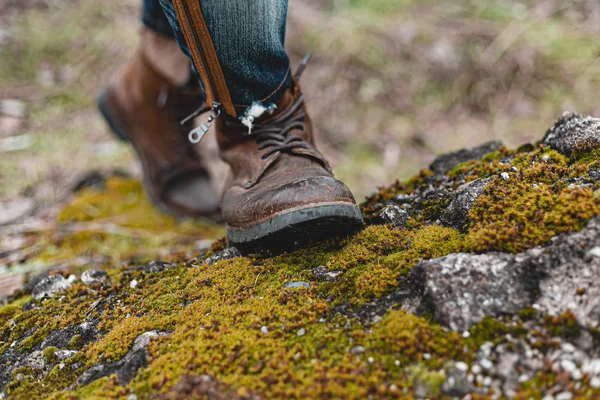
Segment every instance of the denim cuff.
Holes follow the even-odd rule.
[[[175,36],[171,27],[168,21],[161,8],[157,6],[157,10],[153,12],[153,9],[144,8],[142,14],[142,21],[145,26],[150,29],[168,38],[175,39]]]

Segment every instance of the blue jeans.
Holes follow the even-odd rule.
[[[268,109],[275,103],[285,90],[293,85],[290,69],[290,62],[284,46],[287,12],[287,0],[186,0],[193,5],[199,5],[211,38],[235,112],[231,110],[227,113],[240,118],[253,105],[259,103]],[[199,72],[193,56],[194,46],[199,47],[196,43],[187,41],[172,0],[144,0],[143,22],[148,27],[166,36],[174,36],[183,52],[190,57],[196,77],[203,83],[205,88],[208,84]]]

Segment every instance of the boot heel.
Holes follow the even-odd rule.
[[[98,109],[116,138],[121,141],[128,142],[129,140],[123,129],[121,127],[119,122],[115,116],[115,114],[112,110],[112,108],[108,99],[108,90],[106,89],[97,97],[96,102]]]

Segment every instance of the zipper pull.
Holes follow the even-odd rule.
[[[188,139],[192,144],[196,144],[200,142],[209,130],[213,122],[220,116],[222,108],[221,104],[217,102],[213,102],[211,112],[206,122],[201,123],[198,127],[189,132]]]

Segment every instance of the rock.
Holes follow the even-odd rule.
[[[468,379],[467,369],[457,363],[453,365],[445,370],[446,378],[440,389],[443,396],[457,397],[461,398],[474,391],[474,387],[471,384]]]
[[[575,113],[565,112],[561,118],[547,131],[541,143],[547,145],[563,154],[568,156],[580,146],[588,144],[596,144],[600,142],[600,119]]]
[[[463,185],[458,188],[455,198],[449,205],[441,216],[441,221],[443,225],[454,228],[460,231],[465,231],[470,223],[469,212],[477,199],[483,192],[489,183],[494,178],[489,178],[485,179],[478,179]]]
[[[84,345],[93,341],[98,337],[97,322],[85,322],[79,325],[76,325],[63,329],[51,332],[41,343],[41,348],[51,347],[64,348],[68,347],[74,336],[79,335],[81,341],[81,345]]]
[[[502,143],[498,141],[490,141],[471,149],[463,149],[438,156],[431,164],[429,168],[436,174],[444,174],[450,171],[457,165],[468,161],[481,159],[485,155],[498,150],[502,145]]]
[[[52,275],[45,278],[41,281],[33,288],[32,295],[35,300],[39,300],[48,297],[54,297],[55,295],[63,292],[71,287],[71,283],[67,280],[60,274],[55,274],[57,275]]]
[[[84,271],[81,275],[81,279],[84,284],[88,286],[97,285],[103,284],[108,281],[108,279],[106,271],[100,270],[91,269]]]
[[[23,364],[28,366],[33,369],[42,370],[43,370],[46,365],[45,357],[43,356],[42,351],[37,350],[33,352],[25,359]]]
[[[242,256],[241,252],[235,247],[229,247],[216,254],[212,255],[203,262],[209,265],[212,265],[218,261],[230,259],[237,258]]]
[[[167,269],[171,269],[175,268],[175,264],[171,263],[167,263],[162,261],[153,261],[144,266],[143,271],[147,272],[148,273],[157,273]]]
[[[57,350],[55,353],[56,360],[63,361],[73,356],[77,353],[77,351],[71,350]]]
[[[396,194],[392,199],[392,201],[398,204],[409,204],[412,200],[413,198],[414,197],[408,194],[407,194],[399,193],[401,194]]]
[[[27,108],[26,104],[22,101],[17,99],[2,99],[0,102],[0,113],[6,116],[17,118],[25,118],[27,112]]]
[[[126,385],[135,375],[139,369],[147,365],[148,361],[148,355],[146,350],[151,340],[167,334],[165,332],[149,331],[138,336],[135,340],[130,351],[125,356],[121,361],[108,364],[98,364],[90,368],[86,371],[78,378],[77,382],[82,385],[86,385],[98,379],[112,374],[116,374],[118,380],[121,385]]]
[[[139,282],[139,281],[135,279],[131,281],[129,287],[132,289],[136,288],[138,286]]]
[[[326,266],[318,266],[320,267],[313,268],[312,271],[313,274],[317,280],[322,281],[331,282],[335,282],[337,278],[341,273],[341,271],[329,271]]]
[[[298,288],[310,289],[310,284],[306,282],[298,281],[296,282],[288,282],[282,287],[285,289],[300,289]]]
[[[401,228],[405,226],[410,216],[409,211],[397,205],[387,205],[382,211],[379,215],[380,222],[391,224],[396,228]]]
[[[465,331],[489,314],[493,316],[511,312],[516,313],[532,300],[529,290],[536,286],[537,282],[532,285],[527,285],[528,279],[521,279],[521,273],[510,268],[513,256],[499,253],[478,255],[460,253],[420,263],[415,266],[410,273],[411,279],[415,284],[423,287],[423,292],[419,294],[428,307],[433,310],[435,319],[444,325],[456,331]]]
[[[519,254],[489,253],[480,255],[459,253],[419,263],[411,270],[410,277],[415,295],[421,299],[421,307],[432,311],[436,320],[454,330],[463,332],[486,316],[497,316],[516,313],[525,307],[534,303],[538,304],[541,311],[555,316],[571,310],[580,324],[590,327],[597,327],[600,320],[600,280],[591,278],[600,274],[600,259],[596,257],[586,257],[587,250],[600,245],[600,217],[594,217],[582,231],[568,235],[559,236],[547,248],[534,248]],[[581,287],[585,289],[585,296],[579,295]]]

